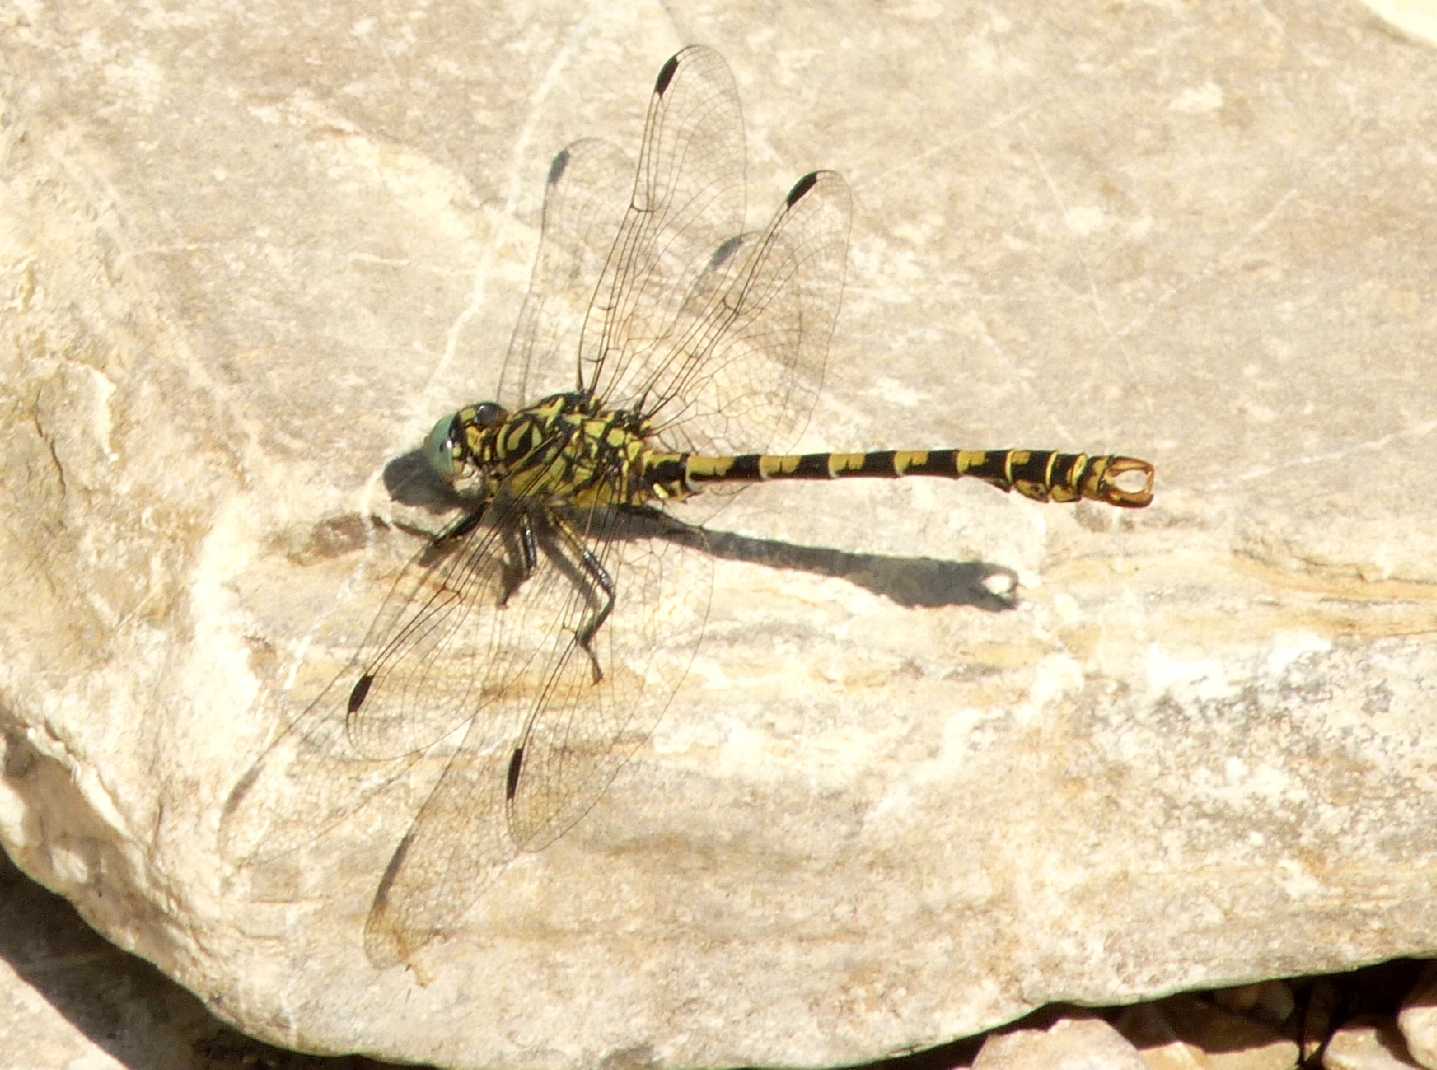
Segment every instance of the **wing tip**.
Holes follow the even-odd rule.
[[[681,58],[687,50],[683,50],[670,57],[662,67],[656,79],[654,93],[661,96],[666,92],[678,68]]]

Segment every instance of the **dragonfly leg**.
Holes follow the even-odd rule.
[[[499,605],[504,606],[517,590],[533,573],[537,565],[538,553],[536,538],[531,517],[526,513],[521,512],[516,517],[518,562],[511,560],[505,571],[504,588]]]
[[[701,531],[701,526],[684,520],[662,509],[649,505],[620,504],[617,508],[621,514],[653,524],[663,537],[690,536]]]
[[[460,518],[433,537],[432,542],[437,546],[460,538],[468,534],[483,518],[488,502],[483,502],[477,508]]]
[[[581,569],[603,595],[602,605],[576,631],[576,641],[589,657],[593,674],[593,682],[597,684],[603,677],[603,672],[592,644],[593,639],[610,615],[615,605],[615,587],[612,579],[597,557],[585,544],[566,519],[556,514],[552,518],[556,529],[568,545]]]

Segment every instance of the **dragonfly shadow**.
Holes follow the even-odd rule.
[[[391,460],[383,470],[383,480],[390,499],[404,505],[422,509],[436,515],[452,513],[459,507],[472,504],[448,487],[435,473],[420,449],[414,449]]]
[[[958,562],[927,557],[909,557],[844,551],[828,548],[797,545],[781,541],[705,529],[704,537],[709,553],[715,557],[804,572],[839,579],[867,589],[905,607],[936,607],[964,605],[990,612],[1000,612],[1016,609],[1017,573],[1012,569],[979,561]],[[696,537],[686,533],[670,536],[692,540]]]

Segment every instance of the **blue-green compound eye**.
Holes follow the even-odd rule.
[[[423,450],[425,456],[433,471],[447,483],[452,484],[456,474],[454,464],[453,435],[457,430],[457,415],[449,415],[440,419],[426,438]]]

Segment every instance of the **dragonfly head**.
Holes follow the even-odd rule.
[[[508,416],[508,411],[496,403],[486,402],[467,407],[438,421],[425,440],[423,452],[433,471],[448,485],[462,492],[482,491],[484,465],[493,453],[487,441]]]

